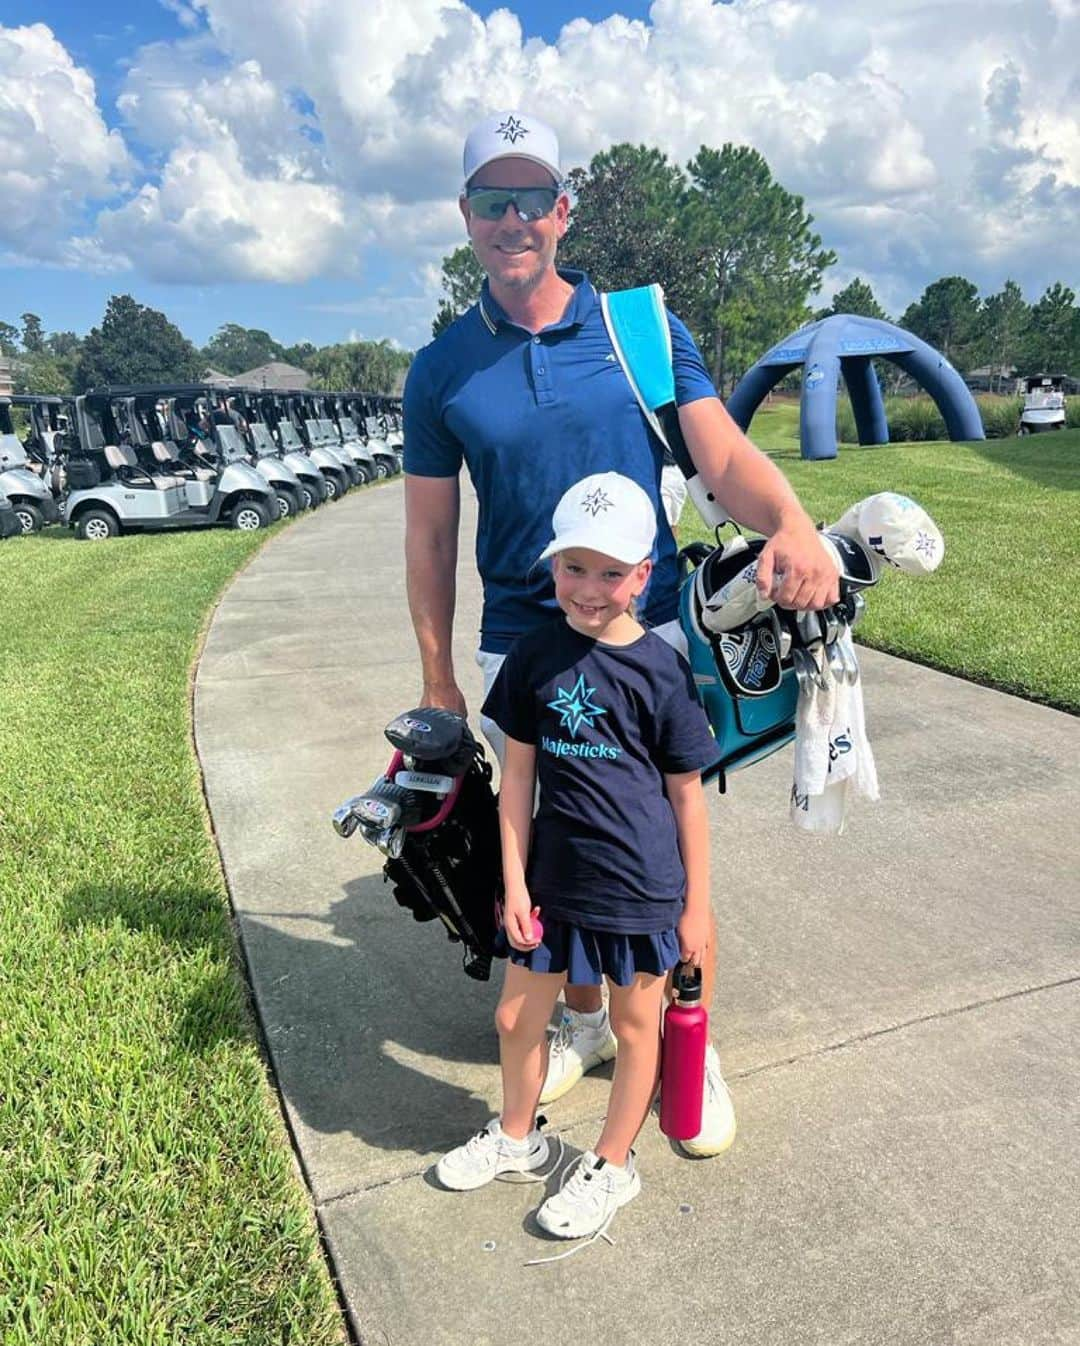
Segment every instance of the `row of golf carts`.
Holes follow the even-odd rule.
[[[104,387],[74,398],[28,394],[0,398],[0,538],[38,530],[50,523],[66,522],[82,539],[104,540],[127,531],[155,531],[222,525],[251,531],[342,496],[353,488],[401,471],[402,431],[400,400],[353,393],[291,392],[200,385]],[[29,427],[24,441],[15,431],[12,409],[22,408]]]

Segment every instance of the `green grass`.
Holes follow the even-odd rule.
[[[932,514],[946,538],[946,557],[938,573],[922,579],[889,572],[869,598],[859,636],[860,642],[1035,699],[1080,713],[1080,621],[1076,594],[1080,591],[1080,431],[971,443],[936,442],[868,447],[843,445],[835,460],[808,462],[798,456],[798,404],[777,401],[754,416],[749,435],[783,469],[815,520],[833,521],[853,501],[882,489],[896,490],[912,496]],[[697,536],[708,535],[698,520]]]
[[[0,694],[0,1333],[4,1346],[200,1346],[211,1343],[329,1343],[343,1340],[340,1317],[308,1203],[259,1051],[218,860],[208,828],[190,739],[189,670],[207,614],[230,576],[259,548],[261,536],[213,531],[82,544],[55,529],[40,537],[7,541],[0,552],[4,583]]]

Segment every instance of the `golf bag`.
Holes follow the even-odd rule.
[[[385,773],[363,794],[347,800],[333,815],[334,828],[345,838],[357,831],[387,856],[383,869],[384,880],[393,884],[394,898],[420,923],[440,919],[450,940],[464,945],[463,969],[471,977],[485,982],[489,978],[502,891],[501,853],[496,798],[491,787],[492,770],[463,716],[439,708],[420,708],[397,716],[384,731],[395,752]]]
[[[739,535],[722,548],[696,542],[679,553],[685,572],[680,591],[680,623],[686,636],[693,679],[717,742],[717,760],[703,772],[703,779],[717,778],[723,793],[727,775],[769,755],[794,739],[800,670],[815,647],[832,648],[841,630],[854,626],[864,605],[859,590],[876,583],[878,571],[867,548],[859,540],[834,532],[821,533],[823,542],[836,561],[840,577],[840,602],[823,612],[796,612],[780,608],[759,597],[755,582],[758,557],[766,542],[763,538],[746,539]]]

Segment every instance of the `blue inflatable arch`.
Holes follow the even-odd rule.
[[[727,410],[745,431],[759,405],[776,383],[796,367],[805,366],[800,409],[801,456],[805,459],[829,459],[837,457],[836,402],[838,379],[842,375],[850,396],[860,444],[885,444],[889,438],[882,393],[872,362],[873,357],[890,359],[923,387],[936,402],[952,440],[981,440],[986,437],[977,405],[962,378],[944,356],[916,336],[886,321],[839,313],[803,327],[769,350],[742,378],[727,403]]]

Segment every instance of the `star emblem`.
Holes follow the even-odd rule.
[[[602,488],[598,487],[583,498],[581,504],[583,509],[594,517],[612,507],[613,503]]]
[[[500,134],[505,141],[516,144],[517,140],[525,137],[529,132],[520,119],[510,116],[496,128],[496,134]]]
[[[580,675],[572,688],[568,690],[558,687],[558,697],[547,705],[561,715],[561,726],[568,729],[572,737],[577,737],[579,729],[583,726],[592,728],[595,717],[607,713],[604,709],[595,704],[591,699],[595,688],[585,686],[584,675]]]
[[[937,552],[937,545],[936,538],[921,529],[917,534],[914,546],[916,551],[928,559],[933,559]]]

